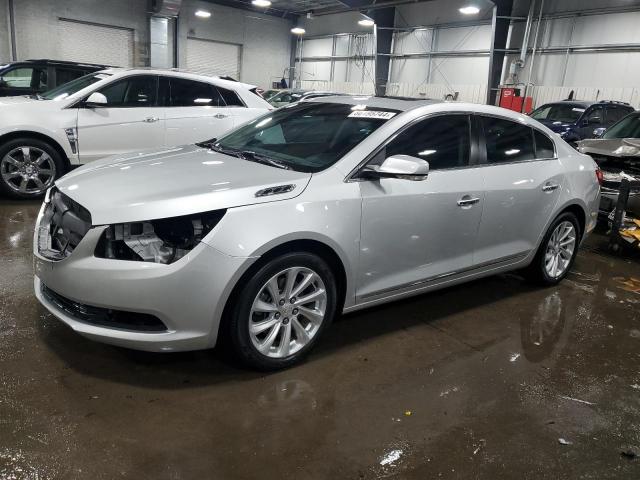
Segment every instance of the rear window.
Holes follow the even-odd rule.
[[[532,112],[530,116],[537,120],[543,120],[564,123],[575,123],[585,111],[585,108],[575,105],[553,104],[549,104],[541,107]]]

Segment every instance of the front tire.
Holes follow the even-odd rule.
[[[0,146],[0,192],[12,198],[21,199],[31,199],[41,197],[64,172],[64,163],[58,151],[49,144],[39,139],[25,137],[12,140]]]
[[[229,327],[229,334],[234,352],[249,366],[264,371],[286,368],[298,363],[304,358],[317,342],[323,332],[332,321],[336,313],[337,303],[337,292],[335,276],[326,262],[315,254],[303,252],[284,254],[269,261],[256,271],[241,289],[234,300]]]
[[[577,218],[572,212],[565,212],[557,217],[547,231],[531,264],[525,271],[525,276],[535,283],[545,286],[555,285],[565,278],[575,261],[581,236],[580,226]]]

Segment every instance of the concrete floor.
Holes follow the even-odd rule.
[[[0,479],[38,478],[268,479],[365,478],[609,479],[640,478],[640,460],[621,457],[620,448],[640,444],[640,261],[615,258],[600,252],[605,237],[593,236],[581,252],[573,272],[558,288],[534,289],[508,274],[340,318],[304,365],[267,376],[235,367],[213,352],[156,355],[123,350],[84,340],[39,307],[32,293],[31,238],[38,205],[0,200]]]

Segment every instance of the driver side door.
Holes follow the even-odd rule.
[[[147,149],[164,147],[165,141],[165,119],[164,108],[158,105],[158,75],[134,75],[113,82],[97,91],[106,97],[107,104],[93,107],[81,105],[78,109],[77,127],[80,163],[85,163],[109,156]]]
[[[408,155],[427,160],[431,168],[426,179],[418,181],[396,178],[381,178],[373,180],[363,180],[359,183],[362,201],[361,246],[357,293],[358,301],[367,301],[393,293],[410,290],[472,267],[474,250],[482,213],[484,193],[483,176],[477,166],[477,143],[471,133],[471,115],[463,113],[432,116],[410,126],[396,136],[375,155],[369,165],[381,164],[384,159],[394,155]]]

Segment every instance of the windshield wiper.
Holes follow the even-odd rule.
[[[269,165],[279,168],[288,170],[292,168],[277,160],[271,158],[267,156],[248,150],[244,150],[239,153],[243,156],[241,157],[247,160]]]

